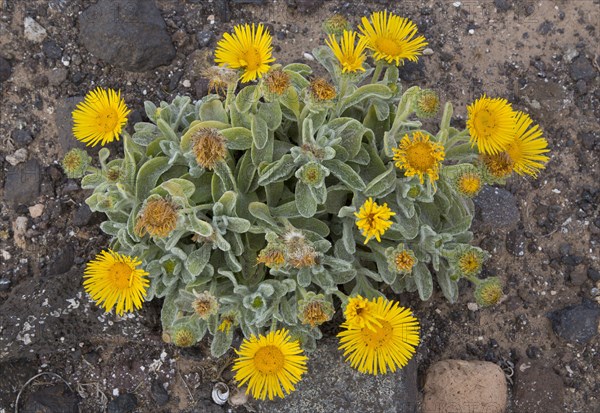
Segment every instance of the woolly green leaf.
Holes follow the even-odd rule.
[[[162,119],[158,119],[157,124],[158,128],[164,137],[169,140],[173,142],[179,142],[179,140],[175,132],[167,122]]]
[[[431,296],[433,291],[433,283],[432,276],[429,270],[426,265],[421,262],[418,262],[413,269],[413,277],[419,293],[420,299],[424,301],[428,300]]]
[[[214,357],[220,357],[224,355],[228,351],[231,346],[233,338],[233,328],[226,332],[224,331],[220,331],[217,329],[214,333],[211,345],[211,355]]]
[[[386,99],[391,98],[392,94],[391,90],[387,86],[379,84],[368,84],[360,87],[349,96],[343,100],[341,112],[343,113],[346,109],[356,105],[362,101],[371,98],[376,97],[380,99]]]
[[[255,165],[252,162],[250,153],[246,152],[238,162],[238,168],[236,180],[239,191],[243,193],[247,193],[251,191],[252,186],[253,182],[256,182],[256,174],[257,170]]]
[[[288,324],[292,325],[296,324],[297,320],[296,312],[292,306],[291,302],[295,300],[288,300],[284,298],[280,302],[279,308],[284,322]],[[295,308],[295,302],[294,305]]]
[[[351,167],[344,163],[336,159],[326,160],[321,163],[326,167],[342,182],[347,185],[349,189],[354,191],[356,190],[361,191],[365,189],[365,185],[361,178]]]
[[[221,130],[222,135],[227,139],[226,145],[229,149],[236,150],[246,150],[251,148],[253,136],[251,131],[246,128],[242,127],[234,127]]]
[[[227,227],[228,230],[234,232],[239,233],[243,233],[248,232],[251,226],[250,222],[247,220],[242,218],[234,217],[227,217],[228,224]]]
[[[364,195],[368,197],[383,197],[388,194],[395,189],[396,175],[396,169],[395,171],[394,166],[391,162],[387,170],[369,182],[369,183],[364,190]]]
[[[357,120],[349,117],[342,117],[331,120],[327,125],[327,127],[333,129],[335,132],[335,136],[341,138],[340,145],[344,147],[348,153],[349,159],[353,159],[360,152],[362,138],[366,131],[365,127]]]
[[[298,93],[294,87],[290,86],[280,98],[280,103],[285,107],[289,109],[294,115],[297,120],[300,115],[300,105],[299,100]]]
[[[224,110],[222,102],[219,100],[213,100],[203,103],[200,107],[199,116],[201,121],[215,121],[227,124],[229,121],[226,111]]]
[[[444,295],[450,303],[455,303],[458,298],[458,286],[457,282],[452,280],[450,271],[446,265],[442,264],[436,274],[438,283]]]
[[[297,277],[297,281],[298,285],[305,288],[309,286],[311,283],[312,276],[310,268],[306,267],[302,267],[298,272]]]
[[[290,218],[289,221],[295,228],[307,230],[314,232],[324,238],[328,236],[330,232],[329,226],[324,222],[318,219],[314,218]]]
[[[257,86],[253,85],[245,87],[239,91],[236,97],[235,101],[235,105],[238,110],[241,114],[248,112],[254,103],[258,100],[257,96]]]
[[[160,184],[158,187],[151,191],[151,193],[156,193],[158,189],[162,189],[168,193],[172,197],[176,197],[188,199],[193,195],[196,189],[194,184],[188,180],[179,178],[173,178],[169,180]]]
[[[271,209],[273,216],[277,217],[281,217],[292,218],[301,217],[297,207],[295,201],[291,201],[273,208]]]
[[[211,252],[211,248],[210,244],[205,244],[200,248],[193,251],[188,255],[187,259],[184,263],[185,268],[189,271],[189,273],[195,277],[199,276],[200,274],[208,263],[210,259]]]
[[[250,213],[256,218],[268,224],[273,227],[277,227],[278,225],[277,223],[271,215],[269,208],[266,204],[258,202],[251,202],[248,208]]]
[[[81,185],[82,189],[94,189],[100,185],[105,182],[105,179],[101,172],[95,172],[84,176],[81,181]]]
[[[300,181],[296,182],[295,197],[296,205],[298,210],[302,216],[308,218],[312,217],[316,213],[317,207],[317,202],[311,193],[310,189],[307,185]]]
[[[287,65],[282,69],[285,71],[292,71],[304,76],[310,75],[313,71],[311,67],[308,65],[300,63],[292,63]]]
[[[116,236],[118,233],[124,226],[123,224],[118,223],[110,221],[105,221],[100,224],[100,229],[105,233],[112,236]]]
[[[274,145],[274,139],[268,139],[268,130],[262,119],[258,118],[253,119],[260,119],[257,122],[261,123],[264,127],[263,130],[267,137],[265,146],[261,149],[254,144],[251,149],[251,154],[252,160],[255,166],[259,166],[263,162],[269,163],[273,161]],[[256,137],[253,131],[253,135],[256,139]]]
[[[164,157],[158,157],[149,160],[144,163],[138,171],[136,183],[136,196],[138,200],[143,200],[147,198],[151,190],[156,187],[156,183],[162,174],[169,169],[170,165],[168,163],[170,158]]]
[[[261,117],[266,123],[268,129],[273,130],[277,129],[280,125],[282,120],[282,114],[281,109],[279,103],[276,101],[261,104],[257,116]]]
[[[296,167],[295,166],[292,155],[287,154],[275,162],[270,164],[260,171],[260,177],[258,180],[258,185],[265,186],[272,183],[288,179],[294,171]]]

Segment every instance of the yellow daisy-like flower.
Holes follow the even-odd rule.
[[[344,356],[351,366],[361,372],[375,375],[388,373],[388,369],[392,372],[405,366],[415,353],[415,349],[419,343],[419,322],[412,314],[410,310],[402,307],[396,302],[380,297],[370,302],[373,306],[373,311],[377,315],[380,325],[374,325],[372,329],[365,327],[356,327],[346,321],[341,326],[344,330],[339,333],[340,343],[339,349],[344,351]]]
[[[492,155],[505,150],[513,140],[515,135],[515,113],[510,104],[506,99],[496,98],[488,98],[485,94],[480,98],[467,107],[468,113],[468,118],[466,124],[471,137],[470,141],[472,146],[477,145],[479,153]]]
[[[419,131],[415,131],[411,139],[408,134],[403,137],[398,148],[392,148],[394,154],[393,159],[397,167],[403,170],[406,176],[411,176],[418,175],[421,184],[423,184],[425,175],[429,176],[430,181],[433,183],[439,179],[439,170],[441,162],[445,156],[444,148],[441,144],[431,141],[428,135]]]
[[[148,273],[142,269],[137,268],[142,262],[136,257],[131,257],[108,250],[103,251],[87,264],[85,272],[83,285],[85,290],[97,304],[102,306],[107,313],[116,305],[116,313],[121,316],[124,312],[132,312],[136,309],[140,309],[145,298],[147,289],[149,285]]]
[[[379,242],[381,242],[381,237],[392,224],[390,218],[396,214],[385,203],[381,206],[374,202],[372,198],[369,198],[361,207],[358,213],[353,213],[358,219],[356,223],[357,227],[366,238],[364,244],[367,244],[370,239],[374,237]]]
[[[349,298],[349,299],[345,309],[344,314],[347,324],[356,328],[364,328],[372,329],[376,326],[381,326],[381,324],[378,320],[378,316],[375,310],[376,310],[372,302],[367,299],[359,295]]]
[[[533,122],[529,116],[522,112],[517,112],[516,117],[516,122],[515,135],[513,140],[507,147],[506,152],[512,161],[514,171],[521,175],[528,175],[536,177],[539,170],[545,168],[545,164],[550,159],[543,154],[549,152],[548,143],[542,136],[542,132],[537,125],[531,126]]]
[[[276,331],[271,331],[265,336],[261,335],[257,337],[253,335],[241,343],[240,350],[236,350],[238,357],[235,362],[232,370],[236,372],[235,378],[240,387],[248,382],[248,390],[254,398],[264,400],[267,396],[271,401],[275,396],[283,398],[285,393],[289,394],[296,389],[294,385],[300,381],[302,376],[307,370],[306,364],[307,358],[303,353],[298,340],[292,340],[287,329],[281,329]]]
[[[73,134],[76,139],[89,145],[94,146],[98,144],[104,145],[114,140],[118,140],[123,127],[127,121],[127,116],[130,111],[121,97],[120,92],[112,89],[105,90],[99,87],[85,95],[84,101],[78,104],[72,114],[73,120]]]
[[[463,275],[472,276],[478,274],[481,270],[483,264],[484,258],[484,254],[480,251],[474,249],[465,251],[459,258],[458,261],[458,266]]]
[[[272,36],[265,29],[264,24],[254,25],[245,24],[234,26],[234,34],[225,33],[222,38],[218,43],[215,52],[215,62],[221,66],[227,66],[233,69],[242,69],[243,73],[241,77],[241,82],[249,82],[261,77],[268,72],[271,63],[275,61],[272,55]]]
[[[475,169],[470,169],[470,168],[462,172],[458,175],[455,180],[454,185],[457,191],[461,194],[468,197],[473,197],[479,193],[483,186],[483,182],[481,174]]]
[[[363,64],[366,58],[364,53],[366,46],[366,40],[364,37],[359,39],[358,44],[356,44],[356,39],[357,33],[353,31],[344,30],[340,44],[335,35],[330,34],[326,43],[333,52],[342,67],[342,72],[345,73],[350,72],[365,71]]]
[[[423,36],[416,36],[417,32],[417,27],[413,22],[407,19],[385,11],[383,12],[375,12],[370,16],[370,20],[365,17],[362,18],[362,25],[358,27],[362,34],[362,38],[366,39],[368,48],[372,50],[376,60],[384,60],[389,63],[395,63],[396,66],[402,65],[405,59],[416,62],[423,49],[428,45]]]

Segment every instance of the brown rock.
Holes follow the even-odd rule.
[[[515,411],[531,413],[558,413],[563,412],[564,392],[564,385],[561,377],[554,372],[552,368],[546,367],[540,364],[521,364],[517,370],[514,395],[515,403]]]
[[[506,411],[507,397],[507,388],[504,374],[500,367],[490,362],[454,360],[445,360],[436,363],[429,368],[424,388],[423,413],[458,412],[473,412],[502,413]]]

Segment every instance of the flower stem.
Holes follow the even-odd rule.
[[[371,82],[373,84],[377,82],[378,81],[383,69],[384,65],[385,65],[384,61],[381,60],[377,62],[373,75]]]

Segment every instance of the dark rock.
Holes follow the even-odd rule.
[[[506,238],[506,248],[509,252],[518,257],[522,257],[525,253],[525,249],[526,239],[521,231],[515,230],[509,233]]]
[[[425,60],[421,59],[417,62],[413,62],[405,61],[403,65],[399,67],[399,77],[403,80],[408,82],[412,82],[421,79],[425,78],[425,66],[424,61]]]
[[[337,340],[329,339],[323,339],[308,361],[308,368],[310,372],[318,372],[318,374],[305,374],[296,387],[296,391],[280,400],[260,402],[258,406],[258,411],[264,413],[329,412],[345,413],[346,412],[376,413],[393,412],[398,413],[415,412],[417,399],[416,368],[416,363],[414,359],[405,367],[395,373],[373,376],[360,373],[342,360],[342,356],[337,347]],[[325,389],[328,393],[325,398],[324,394]]]
[[[151,385],[151,395],[154,400],[158,406],[162,406],[166,404],[169,400],[169,394],[165,389],[160,381],[154,380]]]
[[[590,279],[595,282],[596,282],[600,281],[600,272],[597,270],[591,267],[589,267],[587,271],[587,274]]]
[[[299,11],[306,13],[311,12],[317,9],[318,7],[323,5],[323,1],[313,0],[293,0],[287,2],[289,6],[295,8]]]
[[[265,3],[265,0],[231,0],[232,3],[237,4],[257,4],[261,5]]]
[[[531,359],[538,359],[542,356],[542,352],[540,348],[536,346],[530,345],[526,350],[526,355]]]
[[[194,83],[195,95],[196,98],[199,99],[207,95],[208,93],[208,87],[209,83],[208,79],[204,78],[201,78]]]
[[[520,215],[515,198],[512,194],[504,189],[486,186],[482,190],[474,200],[476,211],[476,225],[481,227],[482,231],[495,232],[493,231],[509,232],[515,229],[520,219]]]
[[[99,58],[109,63],[130,71],[147,71],[163,65],[168,65],[175,56],[175,49],[166,30],[166,25],[154,1],[138,0],[102,0],[84,10],[79,19],[81,41],[87,50]]]
[[[26,162],[8,168],[4,185],[4,199],[9,205],[16,206],[20,204],[24,204],[29,205],[33,203],[40,194],[40,165],[36,159],[31,159]]]
[[[585,56],[581,55],[574,59],[571,65],[571,71],[570,73],[573,80],[577,81],[581,79],[588,81],[590,81],[594,79],[596,75],[596,70]]]
[[[24,147],[30,144],[33,140],[32,134],[29,131],[20,129],[14,129],[11,134],[11,137],[14,143],[19,147]]]
[[[48,266],[47,275],[52,276],[63,274],[69,271],[73,265],[74,261],[74,249],[72,245],[68,244],[56,250],[56,251],[51,258],[49,268]]]
[[[527,368],[522,365],[516,369],[517,374],[516,378],[514,394],[515,411],[531,413],[559,413],[563,412],[564,391],[564,385],[560,376],[554,372],[552,368],[546,367],[542,365],[534,364]]]
[[[107,413],[129,413],[133,411],[137,406],[137,399],[135,395],[130,393],[125,393],[112,400],[107,407]]]
[[[585,149],[589,150],[593,150],[597,142],[599,141],[598,136],[595,132],[583,132],[578,134],[578,138]]]
[[[537,32],[543,35],[547,35],[552,29],[553,27],[553,23],[547,20],[546,20],[542,23],[541,23],[537,30]]]
[[[10,62],[2,57],[0,57],[0,83],[5,81],[9,79],[12,73],[12,68]]]
[[[453,58],[454,58],[452,53],[447,53],[449,52],[442,51],[439,55],[441,60],[444,62],[449,62],[453,60]]]
[[[585,266],[582,264],[578,264],[580,265],[575,266],[571,272],[570,271],[569,277],[571,284],[575,286],[580,286],[584,284],[587,280],[587,272]]]
[[[222,22],[229,22],[231,19],[231,8],[230,8],[228,0],[215,0],[214,5],[215,13],[219,18]]]
[[[184,73],[180,71],[178,72],[173,73],[169,82],[168,87],[169,92],[170,92],[174,91],[177,87]]]
[[[508,0],[494,0],[494,3],[498,11],[508,11],[512,6],[511,2]]]
[[[35,391],[28,397],[24,405],[23,412],[26,413],[79,413],[79,405],[78,397],[63,384],[60,384],[49,387],[42,388]]]
[[[600,308],[594,302],[585,301],[584,303],[576,305],[572,305],[548,314],[548,318],[552,321],[552,327],[555,333],[564,340],[584,344],[591,340],[598,333],[598,322],[600,318]]]
[[[93,214],[91,210],[87,204],[82,203],[75,212],[72,219],[71,223],[76,226],[81,227],[88,225]]]
[[[1,278],[0,281],[0,292],[8,291],[9,290],[11,286],[11,282],[10,280],[5,278]]]
[[[47,40],[43,42],[42,46],[42,50],[46,57],[50,58],[51,59],[60,59],[62,55],[62,49],[57,44],[54,40]]]
[[[200,48],[209,46],[214,36],[212,32],[210,31],[201,31],[196,34],[197,42],[198,40],[198,45]]]
[[[586,81],[582,79],[581,79],[577,81],[575,86],[576,86],[577,93],[578,93],[581,95],[587,94],[588,90]]]

